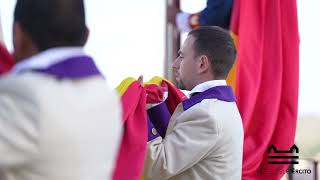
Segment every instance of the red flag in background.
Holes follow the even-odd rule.
[[[7,72],[13,67],[14,63],[13,57],[10,54],[4,46],[0,43],[0,74],[2,74]]]
[[[235,88],[238,106],[243,120],[245,136],[244,143],[243,172],[242,179],[265,179],[272,180],[281,178],[284,174],[276,173],[276,171],[285,171],[289,166],[285,164],[268,164],[268,154],[267,150],[270,145],[274,145],[278,150],[289,150],[294,143],[297,116],[299,66],[299,40],[297,16],[296,0],[234,0],[233,13],[231,23],[231,30],[235,34],[238,51],[238,57],[235,69],[236,79]],[[259,173],[256,171],[265,172],[273,172],[271,173]]]

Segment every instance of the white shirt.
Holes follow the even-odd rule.
[[[225,86],[227,85],[226,80],[210,80],[212,81],[207,81],[203,83],[199,84],[196,86],[190,91],[182,90],[182,91],[186,96],[190,97],[192,94],[196,93],[203,92],[213,87],[220,86]]]
[[[203,92],[213,87],[220,86],[226,86],[227,84],[225,80],[210,80],[212,81],[207,81],[196,86],[190,91],[190,95],[191,94],[199,92]]]

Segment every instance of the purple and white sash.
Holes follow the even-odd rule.
[[[93,60],[91,57],[84,55],[81,56],[73,57],[63,60],[44,68],[42,67],[35,67],[28,70],[30,70],[36,72],[42,73],[54,76],[59,79],[79,79],[88,77],[93,76],[99,76],[103,77],[103,76],[98,69]],[[22,71],[20,72],[26,72],[24,71],[26,70]]]
[[[184,110],[185,111],[195,105],[201,102],[202,100],[207,99],[218,99],[222,101],[230,102],[234,102],[235,101],[235,97],[233,93],[232,88],[229,86],[215,86],[203,92],[197,93],[196,93],[188,99],[182,102],[182,103]]]

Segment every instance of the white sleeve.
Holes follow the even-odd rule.
[[[38,123],[37,114],[39,114],[38,107],[34,100],[27,95],[27,88],[22,86],[6,87],[6,85],[0,84],[0,169],[8,168],[26,163],[32,159],[38,150],[38,142],[37,137],[39,136],[38,127]]]
[[[176,24],[178,28],[181,32],[187,32],[191,31],[192,28],[190,27],[189,18],[191,15],[190,13],[180,12],[176,15]]]
[[[207,111],[198,107],[194,107],[193,110],[190,109],[179,116],[179,123],[175,125],[172,132],[163,139],[159,137],[148,143],[147,148],[147,154],[144,171],[144,178],[154,180],[167,179],[180,173],[188,169],[193,166],[205,157],[205,156],[215,145],[219,136],[218,127],[214,120],[209,115]]]

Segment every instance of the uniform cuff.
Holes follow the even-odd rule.
[[[149,117],[147,115],[147,119],[148,133],[148,142],[153,140],[160,136],[156,129],[155,128],[155,127]]]

